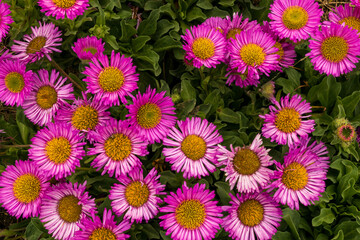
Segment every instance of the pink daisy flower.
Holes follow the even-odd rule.
[[[9,49],[4,48],[0,50],[0,63],[5,60],[14,60],[12,55],[9,50]]]
[[[258,25],[256,21],[251,21],[250,22],[248,18],[243,19],[243,15],[236,12],[234,14],[233,12],[232,20],[230,16],[226,16],[225,23],[226,28],[224,30],[224,36],[228,39],[235,39],[235,36],[240,33],[244,31],[251,30],[261,30],[259,25]]]
[[[46,174],[51,177],[55,177],[56,179],[60,179],[70,175],[75,172],[75,168],[80,166],[80,161],[85,154],[83,146],[87,143],[83,142],[83,136],[80,135],[78,130],[72,129],[70,123],[49,123],[46,128],[40,129],[32,139],[31,138],[32,143],[29,150],[29,158],[33,160],[34,164]]]
[[[140,134],[145,136],[151,145],[155,142],[159,142],[166,137],[171,128],[175,125],[176,121],[175,110],[174,104],[169,96],[165,96],[165,91],[160,93],[156,93],[156,89],[151,89],[149,85],[149,87],[143,95],[139,91],[137,95],[133,100],[133,104],[124,106],[129,109],[129,114],[125,116],[129,119],[130,124],[139,130]]]
[[[22,105],[26,96],[31,92],[32,88],[33,76],[32,70],[26,71],[26,64],[25,64],[18,60],[10,61],[12,60],[5,60],[0,63],[0,101],[4,102],[6,106],[7,105],[14,106],[14,105],[18,106]]]
[[[86,187],[86,181],[83,184],[63,183],[53,186],[49,189],[42,202],[40,214],[40,219],[44,224],[44,226],[53,237],[58,240],[70,240],[80,228],[78,225],[82,220],[91,216],[97,212],[94,199],[90,197],[88,193],[85,191]]]
[[[53,118],[61,106],[65,104],[65,100],[74,100],[75,98],[73,92],[72,83],[65,85],[66,78],[62,78],[56,70],[52,70],[50,76],[48,71],[44,69],[39,69],[38,74],[34,74],[33,89],[31,93],[27,96],[23,104],[24,112],[28,119],[30,119],[34,124],[45,125],[52,121]]]
[[[332,75],[336,77],[349,72],[356,67],[355,64],[359,62],[358,54],[360,50],[360,42],[357,30],[350,28],[344,24],[340,25],[334,23],[330,23],[330,26],[322,26],[322,29],[317,31],[313,37],[314,40],[309,40],[309,47],[311,51],[305,55],[310,58],[315,70],[317,70],[321,73],[325,73],[328,75]]]
[[[359,34],[360,30],[360,7],[352,7],[348,4],[344,4],[346,5],[341,5],[334,8],[332,12],[329,12],[329,22],[327,21],[324,22],[325,25],[330,26],[330,22],[334,22],[341,25],[343,23],[350,28],[356,29]]]
[[[265,122],[262,128],[262,135],[267,138],[270,138],[272,142],[275,141],[279,144],[286,144],[290,146],[294,144],[300,142],[298,136],[305,137],[310,133],[314,131],[315,120],[304,120],[312,115],[302,115],[304,114],[311,113],[311,108],[310,104],[299,95],[295,95],[291,97],[288,95],[281,98],[280,103],[275,100],[273,102],[276,106],[269,106],[270,112],[269,114],[261,115],[259,117],[264,119]]]
[[[1,40],[5,37],[8,32],[10,28],[9,24],[13,23],[13,20],[11,16],[9,15],[11,14],[10,7],[11,6],[6,3],[4,3],[0,1],[0,40]]]
[[[10,215],[14,216],[17,218],[23,217],[24,218],[35,217],[39,215],[40,211],[40,205],[43,197],[46,191],[49,186],[48,179],[36,166],[32,161],[15,161],[15,165],[8,165],[2,173],[0,177],[0,202]]]
[[[129,173],[129,177],[123,175],[118,178],[120,184],[115,184],[111,188],[109,198],[112,202],[111,204],[112,208],[117,215],[120,216],[125,213],[124,218],[139,223],[144,219],[147,222],[158,214],[159,205],[162,201],[158,195],[164,195],[165,185],[162,185],[159,181],[160,176],[154,168],[149,172],[145,178],[143,176],[143,172],[141,168],[135,169]]]
[[[350,0],[351,2],[351,4],[356,5],[354,6],[360,7],[360,1],[358,0]]]
[[[88,36],[84,38],[80,38],[73,44],[75,45],[71,48],[76,54],[79,59],[84,60],[89,60],[93,57],[97,58],[103,53],[105,49],[104,48],[105,43],[100,39],[99,38],[98,40],[96,36]]]
[[[270,150],[263,147],[262,144],[261,135],[257,134],[251,145],[246,147],[236,147],[230,146],[231,150],[230,152],[224,147],[219,145],[218,156],[219,165],[224,165],[226,166],[220,170],[225,171],[226,179],[229,182],[231,190],[236,186],[238,192],[246,192],[244,193],[259,192],[268,184],[273,173],[273,171],[267,168],[269,166],[273,164],[273,159],[267,154]]]
[[[167,214],[158,217],[161,219],[160,226],[166,230],[166,235],[171,234],[171,238],[175,240],[193,239],[198,240],[209,240],[214,238],[216,233],[220,228],[219,224],[223,223],[222,222],[221,206],[216,206],[218,202],[213,200],[215,197],[215,193],[205,188],[205,184],[196,184],[193,188],[188,188],[185,183],[181,188],[177,189],[176,194],[172,192],[163,199],[167,205],[160,208],[160,212]]]
[[[75,232],[74,236],[73,236],[72,240],[90,240],[94,239],[94,240],[98,239],[115,240],[126,240],[131,236],[123,233],[130,229],[132,224],[128,220],[124,220],[119,224],[114,220],[115,216],[112,214],[111,210],[107,210],[105,207],[103,215],[103,219],[102,222],[100,218],[93,213],[92,219],[88,218],[84,218],[78,225],[80,228],[80,230]]]
[[[29,62],[34,62],[46,56],[50,61],[51,59],[50,53],[55,52],[62,52],[55,47],[61,46],[62,39],[59,37],[63,34],[58,29],[53,23],[45,24],[44,22],[43,26],[39,21],[39,27],[31,27],[32,31],[32,35],[24,35],[24,41],[14,40],[14,44],[12,48],[13,53],[14,52],[18,54],[13,56],[21,60]]]
[[[230,193],[231,200],[230,202],[231,206],[222,206],[223,211],[227,211],[229,214],[223,220],[222,226],[229,234],[232,239],[239,240],[253,240],[257,239],[262,240],[266,240],[271,239],[273,235],[277,232],[277,228],[280,224],[282,216],[282,212],[278,203],[274,202],[273,198],[266,193],[257,193],[253,194],[243,194],[234,196]]]
[[[93,135],[95,141],[94,148],[89,148],[88,155],[99,155],[92,161],[91,165],[98,170],[104,168],[102,175],[108,173],[111,178],[114,174],[118,177],[131,171],[136,167],[140,167],[142,163],[137,156],[145,156],[149,153],[146,149],[148,143],[144,138],[134,127],[130,126],[128,121],[120,121],[118,122],[114,119],[106,122],[103,126],[99,126],[95,131]]]
[[[200,178],[208,175],[216,170],[215,164],[217,160],[216,155],[218,149],[217,145],[223,141],[222,137],[218,132],[215,125],[206,121],[208,120],[196,117],[191,119],[188,118],[184,121],[177,121],[177,123],[179,130],[174,126],[167,135],[169,136],[162,141],[164,146],[163,153],[166,161],[173,165],[170,167],[175,171],[180,172],[180,171],[184,172],[184,177],[188,179],[192,177]]]
[[[245,71],[245,73],[238,73],[236,69],[229,68],[227,69],[228,73],[224,76],[227,77],[228,77],[226,84],[230,86],[234,81],[236,87],[237,86],[238,86],[242,88],[249,86],[256,86],[260,83],[259,78],[260,80],[260,76],[255,72],[251,70],[249,71]]]
[[[286,0],[275,0],[270,7],[271,12],[269,13],[269,17],[272,21],[270,23],[273,30],[281,39],[288,38],[295,42],[308,39],[317,30],[321,23],[320,22],[323,12],[319,7],[318,3],[313,0],[294,0],[290,1]]]
[[[82,15],[89,5],[88,0],[39,0],[38,3],[41,8],[41,12],[44,12],[46,16],[52,16],[56,18],[57,19],[64,19],[66,14],[66,17],[72,20],[76,18],[78,16]]]
[[[222,34],[217,30],[209,26],[205,25],[201,25],[197,26],[192,26],[189,31],[187,28],[185,35],[181,37],[185,42],[182,48],[186,51],[185,55],[188,61],[191,61],[194,67],[199,68],[202,66],[209,68],[215,68],[219,64],[224,61],[224,57],[226,45],[226,41]]]
[[[120,105],[119,97],[124,104],[128,103],[125,97],[131,94],[131,92],[137,89],[138,74],[136,74],[136,67],[132,63],[132,58],[127,58],[113,51],[112,50],[110,64],[109,61],[108,56],[101,54],[98,58],[94,57],[89,64],[89,67],[85,67],[83,74],[88,75],[84,80],[87,84],[87,92],[90,93],[95,94],[95,101],[102,101],[106,105]]]
[[[219,17],[211,17],[207,19],[206,19],[204,23],[202,25],[208,26],[219,31],[223,34],[225,30],[227,27],[227,23],[226,19]]]

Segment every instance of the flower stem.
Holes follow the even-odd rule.
[[[93,168],[85,167],[79,167],[74,170],[79,171],[90,171],[95,170]]]
[[[53,66],[65,77],[73,84],[79,89],[82,91],[85,91],[85,89],[69,76],[55,61],[53,58],[51,61],[50,61]]]

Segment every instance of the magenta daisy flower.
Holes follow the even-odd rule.
[[[99,126],[93,134],[95,142],[94,144],[95,148],[89,148],[88,156],[98,154],[91,164],[95,168],[99,169],[104,168],[102,175],[108,173],[111,177],[115,174],[116,177],[126,174],[136,167],[140,167],[142,163],[137,156],[145,156],[149,153],[146,149],[148,144],[144,137],[133,127],[129,125],[129,121],[120,121],[118,122],[114,119],[106,122],[103,126]]]
[[[95,101],[102,101],[106,105],[120,105],[119,97],[124,104],[128,103],[124,97],[131,94],[131,92],[137,89],[138,74],[136,74],[136,67],[132,63],[132,58],[127,58],[113,51],[112,50],[110,64],[109,61],[108,56],[102,54],[97,58],[94,57],[89,64],[89,67],[85,67],[83,74],[88,76],[83,80],[87,83],[87,92],[95,94]]]
[[[222,206],[223,211],[227,211],[229,214],[223,220],[222,226],[224,227],[225,231],[229,232],[229,236],[233,239],[238,240],[256,239],[263,240],[271,239],[274,234],[276,233],[281,221],[282,212],[278,204],[272,200],[274,199],[266,193],[257,193],[253,194],[245,194],[241,195],[237,194],[234,196],[230,193],[231,200],[230,202],[231,206]]]
[[[268,184],[273,173],[273,171],[267,168],[269,166],[273,164],[273,159],[267,154],[270,150],[263,147],[262,144],[261,135],[257,134],[251,145],[246,147],[236,147],[230,146],[231,150],[230,152],[224,147],[219,145],[218,156],[219,165],[224,165],[226,166],[220,170],[225,171],[226,179],[228,181],[232,190],[236,185],[237,191],[247,193],[258,192]]]
[[[207,19],[206,19],[204,23],[202,25],[208,26],[219,31],[223,34],[225,30],[227,27],[227,23],[226,19],[219,17],[211,17]]]
[[[333,12],[329,12],[329,21],[339,24],[344,24],[349,27],[357,30],[358,34],[360,31],[360,7],[352,7],[348,4],[344,4],[346,5],[340,5],[333,9]],[[329,26],[330,24],[327,20],[323,23]]]
[[[269,13],[269,17],[272,21],[270,23],[272,28],[277,34],[281,39],[288,38],[295,42],[308,39],[317,30],[321,23],[320,22],[323,12],[319,6],[319,4],[313,0],[295,0],[291,1],[285,0],[275,0],[270,7],[271,12]]]
[[[26,64],[25,64],[18,60],[10,61],[12,60],[5,60],[0,63],[0,101],[4,102],[7,105],[14,106],[14,105],[18,106],[22,105],[26,96],[31,92],[32,88],[33,76],[32,70],[26,71]]]
[[[227,85],[231,85],[234,82],[236,86],[238,86],[242,88],[249,86],[256,86],[260,83],[259,78],[260,80],[260,77],[257,72],[250,69],[244,73],[238,73],[237,71],[230,68],[227,69],[228,73],[224,76],[229,78],[227,79],[226,83]]]
[[[83,142],[83,137],[78,130],[73,129],[69,123],[49,123],[46,128],[40,129],[32,139],[32,143],[29,150],[29,158],[33,160],[34,164],[46,174],[57,179],[60,179],[70,175],[75,171],[75,168],[80,166],[80,161],[85,154],[83,146],[87,143]]]
[[[184,177],[187,178],[195,177],[200,178],[208,175],[216,170],[215,166],[217,159],[216,157],[217,145],[223,141],[222,137],[218,132],[215,125],[206,121],[208,120],[196,117],[191,119],[188,118],[184,121],[177,121],[177,123],[179,130],[174,126],[167,135],[169,136],[162,141],[164,146],[163,153],[166,161],[172,164],[172,170],[179,172],[184,172]]]
[[[325,73],[328,75],[332,75],[336,77],[349,72],[356,67],[355,64],[359,62],[358,54],[360,50],[360,42],[357,30],[352,29],[345,25],[339,25],[334,23],[330,23],[330,26],[322,26],[322,31],[318,30],[313,37],[314,40],[309,40],[309,47],[311,51],[305,55],[310,58],[315,70],[317,70],[321,73]]]
[[[33,90],[26,98],[23,105],[25,115],[31,120],[34,124],[45,125],[51,122],[56,113],[63,104],[65,104],[65,100],[74,100],[75,98],[73,93],[72,83],[65,85],[66,78],[62,78],[59,73],[52,69],[50,76],[48,71],[44,69],[39,69],[38,74],[34,74]]]
[[[5,37],[8,32],[10,28],[9,24],[13,23],[13,20],[11,16],[9,15],[11,14],[10,7],[7,3],[4,3],[0,1],[0,40],[1,40]]]
[[[9,50],[9,49],[4,48],[0,50],[0,63],[5,60],[14,60],[12,55]]]
[[[97,58],[103,53],[105,49],[104,48],[105,43],[100,39],[99,38],[98,40],[96,36],[88,36],[84,38],[79,38],[74,44],[73,48],[71,49],[75,52],[79,59],[84,60],[89,60],[93,57]]]
[[[159,181],[160,176],[154,168],[149,172],[145,178],[143,176],[143,172],[141,168],[135,169],[129,173],[129,177],[123,175],[118,178],[120,184],[115,184],[111,188],[109,198],[112,202],[111,204],[112,208],[117,215],[120,216],[125,213],[124,218],[139,223],[144,219],[147,222],[158,214],[159,205],[162,201],[158,195],[164,195],[165,185],[162,185]]]
[[[44,12],[46,16],[52,16],[56,18],[57,19],[64,19],[66,14],[66,17],[72,20],[76,18],[78,16],[82,15],[89,5],[88,0],[39,0],[38,3],[41,8],[41,12]]]
[[[175,125],[176,121],[175,110],[174,104],[169,96],[165,96],[165,91],[160,93],[156,93],[156,89],[152,89],[149,87],[143,95],[139,91],[137,95],[133,100],[133,104],[125,106],[129,109],[129,114],[125,117],[129,118],[129,123],[139,130],[140,134],[145,136],[151,145],[155,142],[159,142],[166,137],[171,128]]]
[[[86,187],[86,181],[83,184],[63,183],[56,185],[49,189],[46,195],[44,196],[40,212],[40,219],[44,224],[44,226],[53,237],[58,240],[70,240],[74,235],[76,231],[80,229],[78,225],[83,219],[89,217],[97,212],[94,199],[90,197],[88,193],[85,191]]]
[[[356,5],[354,6],[360,7],[360,0],[350,0],[351,2],[351,4]]]
[[[256,21],[251,21],[250,22],[248,18],[243,19],[243,16],[237,12],[235,12],[232,17],[232,20],[230,16],[226,16],[225,23],[226,27],[224,31],[224,36],[228,39],[235,39],[235,36],[240,33],[244,31],[251,30],[261,30],[260,25],[258,25]]]
[[[107,210],[105,207],[103,215],[103,219],[102,222],[100,218],[93,213],[92,219],[84,218],[78,225],[80,228],[80,230],[75,232],[75,234],[72,240],[90,240],[94,239],[94,240],[98,239],[115,240],[126,240],[131,236],[123,233],[130,229],[132,224],[128,220],[124,220],[119,224],[113,219],[116,217],[112,214],[111,210]]]
[[[186,52],[187,61],[191,61],[194,67],[199,68],[202,66],[209,68],[215,68],[219,64],[224,61],[224,57],[226,45],[226,41],[222,34],[217,30],[209,26],[205,25],[201,25],[197,26],[192,26],[189,31],[187,28],[185,35],[181,36],[185,42],[183,48]]]
[[[12,48],[13,53],[14,52],[18,54],[13,56],[22,60],[34,62],[46,56],[50,61],[51,59],[50,53],[54,52],[62,52],[55,47],[61,46],[62,39],[59,37],[63,34],[58,29],[53,23],[45,24],[44,22],[43,26],[39,21],[39,27],[31,27],[32,31],[32,35],[24,35],[24,41],[14,40],[14,44]]]
[[[2,173],[0,177],[0,202],[10,215],[14,216],[17,218],[24,217],[22,218],[34,217],[38,216],[40,212],[40,205],[45,192],[49,186],[48,179],[36,166],[32,161],[15,161],[15,165],[8,165]]]
[[[275,141],[279,144],[286,144],[290,146],[300,141],[298,136],[305,137],[310,133],[314,131],[315,121],[313,120],[304,120],[312,115],[302,115],[304,114],[311,113],[311,108],[310,104],[299,95],[295,95],[291,97],[287,95],[288,96],[282,97],[280,103],[275,100],[273,102],[276,106],[269,106],[270,112],[269,114],[261,115],[259,117],[264,119],[265,122],[262,128],[262,132],[263,136],[267,138],[271,138],[271,142]]]
[[[181,188],[177,189],[176,194],[172,192],[163,199],[167,205],[160,208],[160,212],[167,214],[158,217],[161,219],[160,226],[166,230],[166,235],[171,234],[171,238],[175,240],[193,239],[200,240],[209,240],[214,238],[216,233],[220,228],[219,224],[223,223],[222,222],[221,206],[216,206],[218,202],[213,200],[215,197],[215,193],[205,188],[205,184],[196,184],[193,188],[188,188],[185,183]]]

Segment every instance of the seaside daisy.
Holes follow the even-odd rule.
[[[356,135],[355,128],[349,123],[339,126],[336,130],[336,134],[339,139],[344,142],[352,142],[356,137]]]
[[[274,0],[273,4],[271,4],[270,9],[269,17],[272,21],[270,23],[273,30],[281,39],[288,38],[295,42],[308,39],[318,28],[321,23],[320,21],[323,13],[318,3],[313,0],[294,0],[290,1],[286,0]]]
[[[97,58],[93,57],[89,63],[89,67],[85,67],[85,71],[82,73],[87,76],[84,80],[87,84],[87,92],[90,93],[95,94],[94,101],[102,101],[106,105],[120,105],[119,97],[121,102],[125,104],[127,103],[125,96],[131,95],[131,92],[137,89],[138,74],[136,72],[136,66],[133,65],[132,58],[127,58],[120,54],[112,51],[110,59],[110,63],[107,55],[100,54]]]
[[[280,102],[275,100],[271,102],[276,106],[269,106],[270,113],[263,115],[258,116],[264,119],[264,124],[262,128],[262,135],[267,138],[270,138],[272,142],[275,141],[279,144],[286,145],[286,144],[290,146],[300,141],[298,136],[305,137],[310,133],[314,131],[315,121],[311,119],[304,120],[312,115],[303,115],[311,112],[311,108],[310,104],[299,95],[296,94],[290,98],[290,95],[281,98]]]
[[[0,202],[3,208],[5,208],[9,214],[18,218],[22,217],[25,218],[38,216],[40,212],[40,205],[43,197],[46,191],[49,186],[48,179],[36,166],[32,161],[22,161],[15,161],[15,165],[8,165],[2,173],[0,177]]]
[[[273,235],[277,232],[277,228],[280,224],[282,216],[282,212],[278,203],[274,202],[272,197],[265,193],[257,193],[253,194],[242,194],[241,197],[238,193],[234,196],[230,193],[231,200],[230,202],[231,206],[222,206],[223,211],[227,211],[229,214],[223,220],[222,226],[224,227],[225,231],[229,232],[229,236],[233,239],[238,240],[249,240],[247,239],[256,240],[254,239],[264,240],[271,239]]]
[[[35,136],[31,139],[32,143],[29,150],[29,158],[32,159],[34,164],[46,174],[51,177],[55,177],[55,179],[60,179],[70,175],[75,171],[75,168],[80,166],[80,161],[85,154],[83,147],[86,143],[83,141],[83,137],[78,130],[73,129],[69,123],[49,123],[46,127],[38,131]]]
[[[250,146],[236,147],[230,146],[231,152],[219,144],[218,155],[219,166],[226,165],[221,170],[225,172],[226,177],[226,181],[229,181],[230,189],[237,188],[238,192],[243,193],[259,192],[268,184],[273,173],[273,171],[267,168],[269,166],[273,164],[273,159],[267,154],[270,150],[262,146],[261,134],[257,134]]]
[[[245,71],[244,73],[238,73],[236,69],[228,68],[227,71],[228,71],[226,75],[224,76],[227,77],[226,85],[231,85],[234,81],[235,86],[238,86],[242,88],[249,86],[256,86],[260,83],[259,79],[260,79],[259,75],[256,73],[256,69],[254,72],[252,69],[249,69],[249,71]]]
[[[14,22],[13,21],[12,17],[9,15],[11,14],[10,7],[8,4],[0,1],[0,40],[1,40],[5,37],[8,32],[10,28],[10,26],[9,25]]]
[[[105,49],[104,48],[105,43],[100,39],[99,39],[95,36],[88,36],[84,38],[79,38],[74,44],[74,46],[72,46],[72,49],[80,60],[89,60],[93,57],[97,58],[103,53]]]
[[[185,56],[186,56],[188,61],[191,61],[194,67],[199,68],[202,66],[209,68],[215,68],[219,64],[224,61],[224,57],[226,45],[226,41],[221,32],[207,25],[200,25],[198,26],[192,26],[190,29],[186,29],[186,33],[181,37],[185,42],[183,48],[186,52]]]
[[[13,57],[9,50],[9,49],[4,48],[0,50],[0,63],[5,60],[13,60]]]
[[[351,2],[351,4],[356,5],[354,6],[360,7],[360,0],[350,0]]]
[[[57,71],[53,69],[50,74],[47,70],[43,69],[38,70],[38,74],[34,74],[34,78],[32,92],[28,94],[23,104],[24,112],[27,118],[33,122],[34,124],[45,125],[51,122],[56,113],[59,109],[65,102],[65,100],[74,100],[75,98],[73,92],[72,83],[65,85],[66,78],[62,78]]]
[[[151,145],[155,142],[159,142],[166,137],[171,128],[175,125],[176,121],[175,110],[174,104],[172,100],[169,96],[165,96],[165,91],[160,93],[156,93],[156,89],[152,89],[149,87],[144,94],[138,93],[134,99],[133,97],[133,104],[125,106],[129,109],[129,114],[125,117],[129,118],[130,124],[139,130],[140,134],[144,136],[149,142]]]
[[[64,19],[66,14],[66,17],[72,20],[74,19],[78,16],[82,15],[89,5],[88,0],[39,0],[38,3],[41,8],[40,12],[44,12],[46,16],[52,16],[56,18],[57,19]]]
[[[46,195],[44,196],[40,211],[40,219],[44,224],[44,226],[53,237],[58,240],[70,240],[74,235],[74,233],[80,229],[78,225],[84,218],[90,217],[97,212],[95,202],[86,191],[86,181],[82,184],[76,183],[61,183],[53,186],[48,190]]]
[[[94,144],[94,148],[89,148],[88,155],[97,155],[91,164],[95,168],[99,170],[103,167],[102,176],[107,172],[111,178],[115,174],[116,178],[133,170],[133,168],[141,166],[141,162],[137,156],[145,156],[149,153],[146,149],[148,144],[146,140],[134,127],[130,125],[128,121],[118,121],[112,118],[112,120],[105,122],[104,125],[100,126],[93,132]]]
[[[177,189],[176,193],[170,192],[170,194],[165,197],[164,201],[167,205],[160,208],[160,212],[167,214],[158,217],[161,219],[160,226],[166,230],[166,235],[171,234],[171,238],[175,240],[192,239],[201,240],[199,239],[208,240],[213,239],[216,233],[220,228],[222,221],[221,207],[216,205],[218,202],[213,200],[215,197],[215,193],[205,188],[205,184],[197,184],[191,188],[184,183],[183,187]]]
[[[347,26],[351,28],[356,29],[359,34],[360,30],[360,7],[352,7],[348,4],[344,4],[346,5],[340,5],[334,8],[332,12],[329,12],[329,21],[334,23],[341,24],[340,25],[344,23]],[[330,25],[330,24],[327,20],[323,23],[326,25]]]
[[[58,29],[53,23],[47,23],[49,24],[39,22],[40,27],[31,27],[32,31],[31,35],[24,35],[23,41],[14,40],[14,45],[12,45],[12,50],[16,55],[13,56],[27,62],[34,62],[46,56],[50,61],[51,59],[50,53],[55,52],[62,52],[55,47],[61,46],[62,39],[59,37],[63,34]]]
[[[0,101],[4,102],[6,106],[7,105],[14,106],[14,105],[18,106],[22,105],[26,96],[31,92],[32,88],[33,76],[32,70],[26,71],[26,64],[24,64],[19,60],[3,60],[0,64]]]
[[[119,184],[115,184],[111,188],[109,198],[112,202],[111,205],[114,212],[120,217],[125,212],[124,218],[139,223],[143,220],[147,222],[158,214],[159,205],[162,201],[158,195],[164,195],[165,185],[162,185],[159,181],[160,176],[154,168],[149,172],[145,178],[143,176],[143,172],[141,168],[137,169],[136,168],[132,171],[128,173],[129,177],[123,175],[118,178]]]
[[[207,19],[206,19],[204,23],[202,25],[208,26],[215,29],[219,31],[223,34],[227,26],[227,24],[226,19],[219,17],[211,17]]]
[[[224,33],[223,33],[227,40],[228,39],[235,39],[235,36],[240,33],[244,31],[251,30],[261,30],[259,25],[258,25],[256,21],[251,21],[250,22],[248,18],[243,19],[243,16],[237,12],[234,12],[232,18],[230,16],[226,16],[225,21],[225,26]]]

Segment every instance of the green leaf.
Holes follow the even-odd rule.
[[[289,208],[287,208],[283,210],[283,218],[288,225],[291,231],[293,238],[293,239],[300,240],[301,240],[300,236],[298,232],[298,227],[300,223],[300,219],[301,217],[298,211],[292,210]]]
[[[148,36],[138,36],[138,37],[134,39],[133,38],[131,43],[133,51],[133,52],[137,52],[142,49],[145,45],[151,38]]]
[[[182,173],[175,174],[172,172],[168,170],[166,171],[160,172],[160,182],[163,184],[167,184],[167,183],[173,188],[177,188],[181,186],[184,180],[182,176]]]
[[[21,108],[17,108],[16,117],[16,122],[20,132],[22,140],[24,144],[28,144],[28,139],[29,135],[32,130],[30,126],[31,126],[30,122],[29,121],[24,114],[24,112]]]
[[[164,35],[164,34],[168,33],[171,29],[175,29],[177,32],[179,29],[179,24],[175,21],[170,21],[166,19],[161,19],[158,23],[158,24],[157,30],[154,36],[155,41],[157,39],[158,39]]]
[[[226,7],[230,7],[234,6],[234,4],[235,0],[220,0],[219,3],[219,5]]]
[[[338,236],[338,238],[332,238],[334,239],[338,239],[338,240],[342,239],[347,240],[359,240],[360,238],[360,226],[354,221],[344,221],[336,226],[335,228],[334,235],[337,236]],[[339,232],[342,231],[342,234],[340,232],[340,235],[344,235],[343,236],[343,238],[339,238],[339,234]]]
[[[233,123],[237,124],[240,123],[239,115],[232,110],[228,108],[223,108],[225,109],[221,109],[221,111],[218,111],[219,117],[222,121],[226,122]]]
[[[323,208],[320,210],[320,214],[312,219],[312,225],[315,227],[322,225],[324,222],[328,224],[331,224],[336,218],[334,214],[330,208]]]
[[[351,161],[347,160],[342,160],[341,162],[345,167],[345,171],[339,182],[338,189],[338,193],[343,197],[342,201],[351,201],[353,195],[360,193],[360,191],[354,188],[359,176],[358,173],[358,168]]]
[[[336,100],[336,98],[339,94],[341,90],[341,83],[336,82],[336,80],[332,75],[325,77],[322,81],[314,90],[316,92],[311,92],[311,91],[314,87],[309,91],[308,96],[312,94],[316,94],[318,99],[322,105],[329,109],[333,106]]]
[[[124,20],[123,19],[120,23],[121,31],[121,35],[119,39],[122,42],[129,42],[130,38],[137,33],[137,31],[134,27],[129,24]]]
[[[230,187],[228,183],[220,181],[219,181],[214,184],[217,187],[216,192],[218,194],[223,205],[228,205],[228,204],[231,199],[229,195],[230,191]]]
[[[230,14],[229,12],[222,10],[217,7],[214,7],[213,9],[209,11],[207,15],[210,17],[212,17],[210,16],[216,17],[216,16],[224,18]]]
[[[187,15],[186,19],[190,22],[197,19],[205,20],[207,17],[202,11],[201,9],[197,7],[193,7],[187,14]]]
[[[292,236],[290,232],[285,232],[277,231],[275,235],[271,238],[274,240],[287,240],[292,239]]]
[[[148,239],[160,239],[160,236],[158,232],[152,225],[148,224],[142,224],[143,227],[142,232],[143,232],[147,235]]]
[[[161,0],[147,0],[144,6],[144,10],[148,11],[153,10],[155,10],[159,8],[163,5],[163,1]]]
[[[118,50],[119,48],[119,44],[118,44],[115,36],[111,35],[106,35],[104,40],[115,50]]]
[[[213,6],[209,0],[199,0],[196,4],[197,6],[203,9],[207,10],[211,10],[213,7]]]
[[[182,48],[182,44],[178,41],[175,41],[172,37],[168,36],[164,36],[155,42],[154,47],[154,51],[159,52],[169,50],[175,48]]]
[[[352,116],[353,113],[360,100],[360,91],[356,91],[351,94],[351,95],[346,97],[342,99],[343,106],[345,110],[346,114],[347,118],[348,117]]]
[[[160,11],[161,10],[157,9],[152,11],[151,12],[148,18],[141,22],[138,29],[138,33],[141,35],[152,35],[156,32],[157,26],[157,22],[160,16]]]
[[[182,80],[181,83],[181,96],[184,101],[191,100],[195,100],[196,98],[196,89],[194,88],[189,80]]]
[[[38,218],[32,218],[31,221],[27,227],[26,226],[25,236],[27,240],[38,240],[42,234],[47,232],[47,231],[43,226],[41,222]]]

